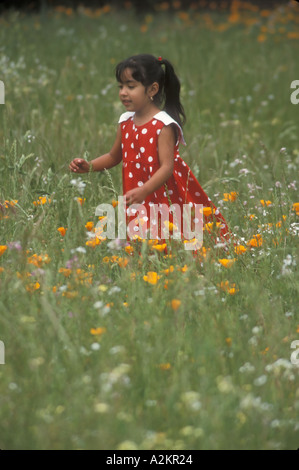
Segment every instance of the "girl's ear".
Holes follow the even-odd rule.
[[[148,94],[150,97],[154,97],[158,92],[159,90],[159,86],[158,82],[154,82],[153,84],[148,87]]]

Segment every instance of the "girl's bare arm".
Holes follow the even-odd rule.
[[[85,160],[78,158],[75,159],[70,163],[69,168],[72,171],[78,173],[85,173],[89,171],[102,171],[113,167],[120,163],[122,159],[121,142],[121,130],[119,125],[117,132],[115,141],[110,151],[107,153],[88,162]]]

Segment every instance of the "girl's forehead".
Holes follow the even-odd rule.
[[[134,81],[135,82],[137,81],[132,77],[133,71],[131,68],[125,68],[122,72],[120,76],[120,79],[121,83],[125,83]]]

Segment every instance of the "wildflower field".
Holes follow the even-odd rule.
[[[297,449],[299,444],[299,396],[298,375],[299,321],[298,314],[299,292],[298,258],[299,210],[298,178],[299,162],[299,95],[290,85],[299,78],[299,3],[281,1],[281,6],[267,11],[248,2],[233,1],[230,10],[198,10],[182,11],[177,1],[170,16],[167,2],[161,3],[156,12],[136,17],[129,4],[121,12],[107,6],[96,10],[59,7],[40,14],[26,14],[15,11],[0,16],[0,80],[5,84],[5,104],[0,104],[0,340],[5,358],[0,365],[0,449],[84,449],[179,450],[202,449]],[[211,225],[204,227],[204,246],[196,253],[184,249],[184,243],[169,240],[166,247],[155,240],[118,241],[106,239],[96,233],[96,207],[102,203],[116,204],[122,192],[121,165],[102,173],[76,175],[68,171],[69,162],[76,157],[91,159],[108,151],[114,140],[118,119],[123,110],[113,72],[118,61],[141,51],[170,59],[180,78],[187,121],[183,131],[187,144],[180,153],[227,221],[236,241],[226,250],[210,242]]]

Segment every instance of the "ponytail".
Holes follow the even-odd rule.
[[[162,66],[163,64],[165,68],[164,77],[164,88],[163,92],[164,96],[164,110],[182,127],[186,120],[184,109],[180,101],[180,91],[181,85],[172,65],[169,61],[165,59],[158,60]]]

